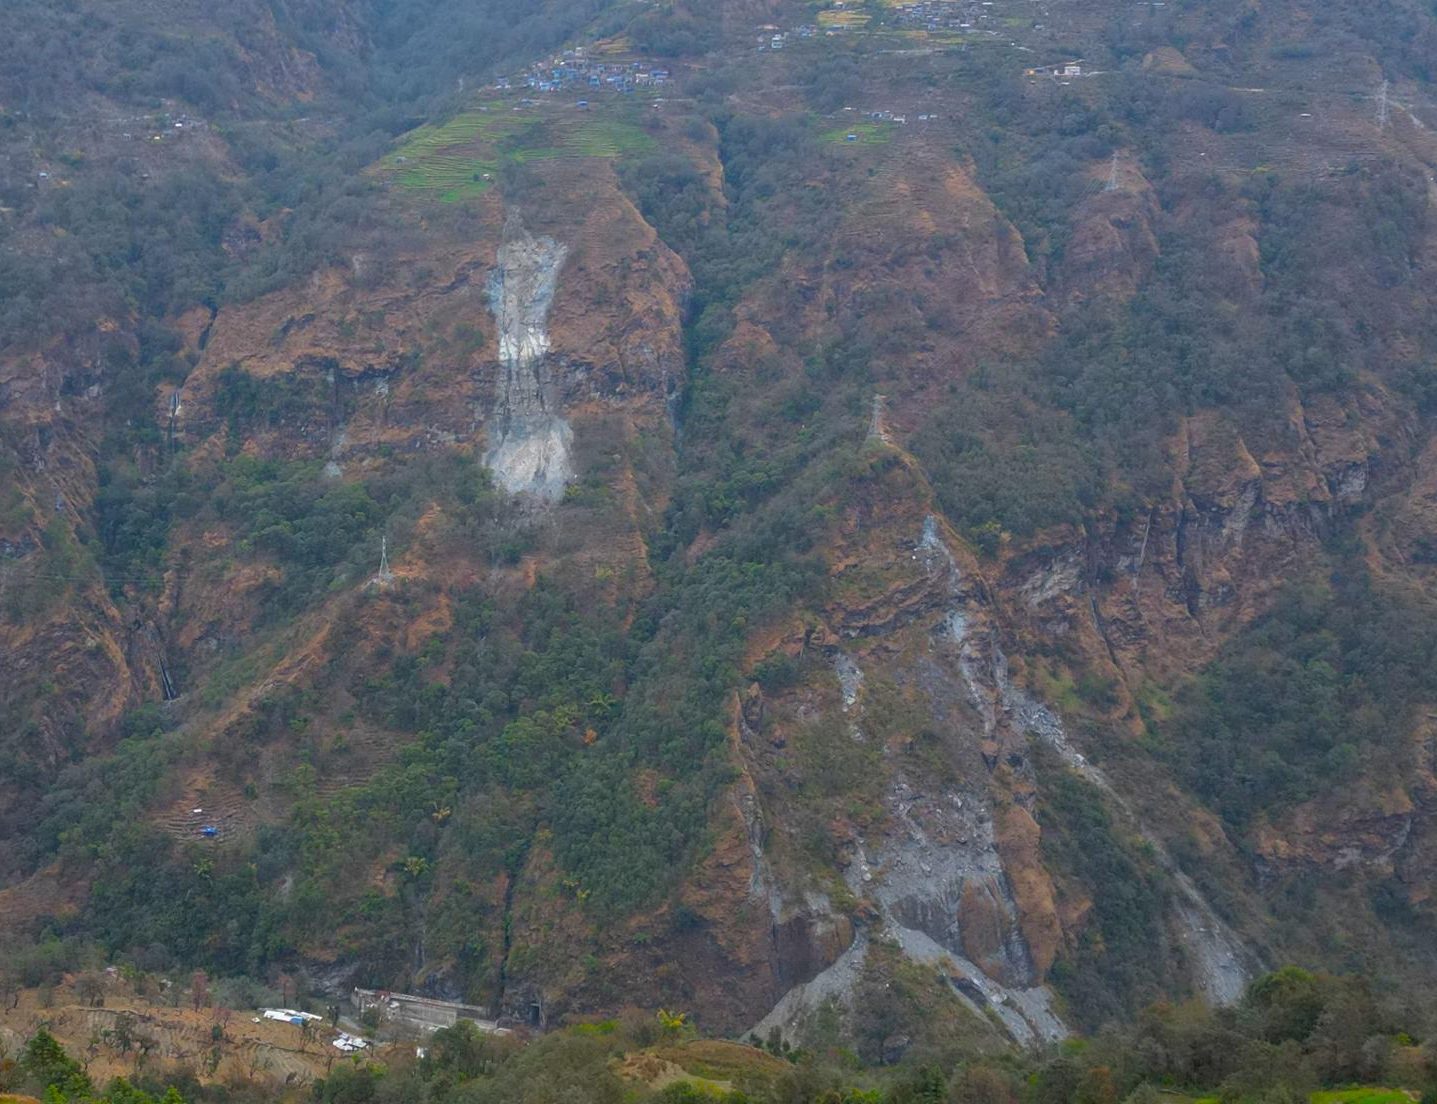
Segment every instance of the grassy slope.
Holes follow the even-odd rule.
[[[635,113],[628,105],[596,100],[590,109],[523,106],[502,100],[484,102],[440,124],[423,126],[402,139],[396,149],[384,157],[379,168],[401,189],[435,195],[445,203],[474,198],[492,189],[504,165],[564,158],[612,158],[649,152],[657,146],[653,137],[634,124]]]

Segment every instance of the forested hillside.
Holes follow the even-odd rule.
[[[706,1034],[845,1049],[867,1066],[950,1044],[984,1056],[1131,1023],[1157,1001],[1235,1005],[1255,977],[1284,964],[1365,980],[1382,1000],[1420,998],[1437,979],[1437,597],[1436,20],[1424,5],[1033,0],[614,2],[607,0],[16,0],[0,9],[0,973],[27,992],[101,967],[276,986],[325,1006],[357,985],[473,1002],[507,1023],[545,1030],[634,1008],[685,1008]],[[1172,1083],[1216,1092],[1228,1070]],[[1377,1066],[1318,1080],[1382,1080]],[[1120,1074],[1122,1096],[1157,1076]]]

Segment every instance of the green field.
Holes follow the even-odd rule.
[[[517,111],[503,102],[480,106],[460,114],[442,124],[422,126],[409,134],[381,163],[381,169],[401,188],[430,194],[447,203],[480,196],[491,187],[505,162],[523,163],[562,158],[614,158],[653,150],[657,142],[632,122],[597,111],[526,109]]]
[[[491,176],[498,171],[498,157],[483,152],[492,148],[492,142],[522,125],[517,115],[492,108],[465,112],[439,125],[426,125],[412,132],[381,164],[391,175],[393,182],[405,188],[438,192],[441,199],[452,201],[480,194],[491,185],[485,174]]]
[[[652,152],[656,147],[656,141],[651,136],[629,122],[595,115],[587,115],[576,119],[532,124],[499,143],[501,154],[521,162],[569,157],[616,158],[625,155]]]
[[[1312,1094],[1310,1098],[1310,1104],[1412,1104],[1414,1096],[1403,1090],[1375,1087],[1359,1087],[1340,1090],[1319,1091]]]
[[[1417,1099],[1415,1095],[1400,1089],[1367,1086],[1335,1090],[1325,1090],[1312,1093],[1309,1098],[1310,1104],[1412,1104]],[[1163,1097],[1166,1104],[1217,1104],[1219,1098],[1215,1096],[1188,1097],[1183,1094],[1164,1092]]]
[[[840,144],[877,145],[885,144],[893,138],[895,125],[890,123],[862,120],[851,124],[823,132],[819,137],[823,142]],[[850,134],[856,136],[853,142],[847,141]]]
[[[817,14],[817,22],[820,27],[831,28],[862,29],[871,21],[871,14],[845,10],[843,11],[823,11]]]

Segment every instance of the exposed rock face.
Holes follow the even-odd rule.
[[[871,854],[859,852],[849,875],[874,897],[886,922],[883,930],[918,961],[940,963],[953,978],[957,993],[992,1007],[1019,1041],[1050,1040],[1067,1034],[1040,979],[1021,929],[1017,906],[994,842],[992,817],[979,794],[924,798],[901,780],[891,790],[890,806],[901,818],[896,830]]]
[[[525,231],[516,211],[510,217],[489,284],[490,305],[499,329],[498,341],[501,373],[494,417],[493,442],[485,458],[502,488],[513,494],[527,493],[547,502],[559,498],[573,473],[570,455],[574,431],[556,409],[556,395],[547,371],[550,340],[547,325],[559,272],[569,251],[549,237],[535,238]]]
[[[841,708],[852,717],[851,739],[870,740],[864,697],[870,680],[849,647],[877,656],[917,655],[884,674],[911,682],[920,693],[954,765],[952,778],[919,777],[905,762],[901,746],[889,742],[883,749],[888,780],[882,792],[884,820],[872,836],[854,833],[843,876],[853,894],[872,903],[862,928],[897,943],[913,961],[935,965],[950,979],[954,995],[975,1012],[992,1011],[1014,1038],[1024,1042],[1059,1038],[1067,1033],[1042,982],[1055,950],[1050,934],[1035,958],[1025,932],[1045,933],[1057,925],[1049,889],[1044,898],[1040,865],[1021,868],[1022,906],[999,851],[994,814],[995,801],[1010,791],[993,772],[998,760],[985,752],[1006,730],[998,688],[978,669],[979,652],[962,648],[970,615],[954,603],[981,602],[940,534],[937,519],[929,515],[909,549],[907,578],[870,607],[837,611],[836,634],[856,642],[833,654]],[[851,1005],[864,954],[861,929],[851,949],[826,969],[792,988],[755,1030],[774,1028],[801,1037],[806,1020],[824,1000]],[[1008,849],[1022,862],[1033,859],[1019,848]]]
[[[921,693],[921,712],[939,733],[956,769],[952,778],[913,774],[903,763],[900,745],[885,746],[884,821],[872,832],[852,831],[845,876],[853,893],[866,902],[852,948],[826,969],[792,987],[757,1027],[798,1035],[823,1001],[851,1008],[852,988],[864,970],[864,934],[893,940],[915,961],[938,964],[960,998],[976,1011],[988,1009],[1020,1040],[1053,1039],[1067,1033],[1045,983],[1048,969],[1088,921],[1085,908],[1062,911],[1040,847],[1041,832],[1032,814],[1039,781],[1028,761],[1029,740],[1040,741],[1105,797],[1130,832],[1144,838],[1173,887],[1167,926],[1186,955],[1192,986],[1220,1004],[1237,1000],[1252,972],[1252,956],[1107,778],[1075,748],[1057,713],[1015,681],[1002,643],[1003,603],[1033,610],[1054,603],[1080,585],[1084,574],[1066,553],[1041,576],[1008,593],[994,590],[935,515],[923,516],[903,555],[879,551],[901,518],[912,518],[890,491],[890,506],[860,509],[850,534],[856,545],[836,553],[837,562],[906,564],[872,600],[842,604],[814,642],[828,642],[837,684],[835,706],[846,715],[853,740],[869,740],[882,718],[867,719],[875,671]],[[745,753],[763,759],[772,739],[744,743]],[[767,817],[781,826],[784,812],[777,807]]]
[[[869,946],[869,936],[860,930],[851,944],[833,964],[812,978],[795,986],[784,994],[770,1012],[752,1028],[752,1033],[764,1039],[775,1029],[787,1037],[799,1037],[809,1018],[827,1005],[850,1008],[863,973]]]

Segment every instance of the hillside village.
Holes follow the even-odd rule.
[[[895,37],[928,48],[980,45],[1000,46],[1031,53],[1036,47],[1018,40],[1050,31],[1051,11],[1044,0],[917,0],[886,3],[835,0],[817,13],[816,20],[786,26],[773,23],[756,24],[751,42],[756,54],[775,54],[796,49],[832,49],[835,40]],[[535,95],[587,96],[608,93],[627,95],[665,91],[676,82],[671,61],[633,56],[623,39],[565,48],[518,74],[499,75],[488,88],[501,94],[521,91]],[[1060,59],[1044,66],[1023,68],[1026,75],[1071,79],[1085,74],[1079,61]]]
[[[506,92],[520,87],[536,93],[550,93],[580,91],[611,92],[626,94],[663,88],[669,83],[671,74],[667,65],[657,65],[642,61],[615,61],[594,54],[584,47],[575,47],[534,65],[518,77],[501,76],[492,84],[495,91]]]

